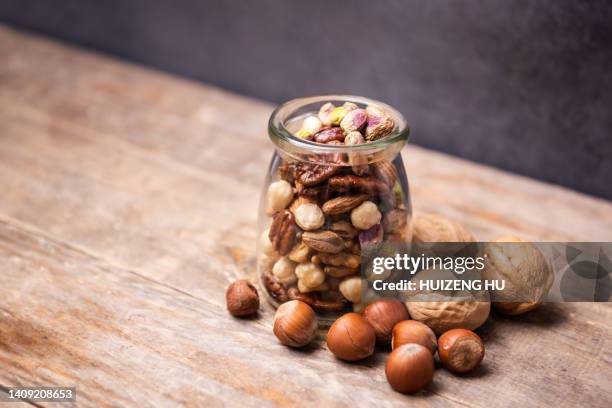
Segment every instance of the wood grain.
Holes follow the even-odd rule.
[[[270,331],[272,309],[266,305],[257,319],[244,321],[230,318],[224,308],[224,289],[235,277],[254,276],[253,266],[257,201],[272,147],[264,132],[271,105],[27,35],[0,27],[0,266],[4,279],[0,288],[0,386],[29,385],[77,385],[79,406],[184,405],[308,406],[318,402],[326,406],[510,406],[609,406],[612,401],[611,308],[609,304],[550,304],[527,316],[511,319],[494,315],[481,331],[488,345],[484,368],[465,379],[440,370],[428,391],[414,398],[391,392],[383,376],[384,352],[360,365],[337,362],[322,345],[300,353],[279,346]],[[483,241],[505,232],[540,240],[612,240],[612,203],[412,146],[403,151],[416,211],[438,211],[462,221]]]

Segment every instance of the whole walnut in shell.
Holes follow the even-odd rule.
[[[487,258],[483,272],[484,279],[505,280],[505,287],[503,291],[496,291],[494,305],[497,310],[510,315],[518,315],[534,309],[540,305],[542,300],[548,293],[553,283],[554,277],[552,266],[537,247],[531,242],[515,236],[503,236],[495,239],[484,248]]]
[[[427,325],[438,335],[452,329],[459,328],[474,330],[486,322],[490,312],[489,294],[486,290],[472,292],[471,291],[412,291],[408,296],[406,303],[411,318]],[[419,287],[419,280],[426,280],[433,281],[458,278],[452,272],[444,270],[425,270],[418,273],[412,280]]]
[[[449,242],[475,242],[475,238],[460,224],[437,214],[423,214],[414,218],[413,223],[413,242],[418,243]]]

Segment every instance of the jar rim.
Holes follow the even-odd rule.
[[[278,147],[284,150],[288,148],[296,152],[305,153],[316,153],[373,152],[382,150],[393,145],[405,143],[409,135],[409,127],[403,115],[393,107],[385,103],[365,97],[350,95],[317,95],[292,99],[278,105],[271,115],[268,124],[268,132],[271,140]],[[294,117],[297,111],[307,105],[328,102],[351,102],[365,106],[370,105],[380,106],[392,117],[395,123],[395,127],[392,133],[378,140],[358,145],[328,145],[302,139],[292,134],[285,125],[288,120]]]

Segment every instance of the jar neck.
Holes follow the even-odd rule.
[[[323,95],[294,99],[279,105],[271,115],[268,126],[269,137],[275,145],[280,155],[302,161],[327,162],[330,155],[347,154],[362,157],[364,161],[371,163],[382,160],[391,160],[398,154],[408,138],[409,130],[405,119],[397,110],[388,105],[381,102],[362,97],[346,95]],[[372,105],[380,106],[394,119],[395,127],[392,133],[382,139],[359,145],[327,145],[305,140],[294,136],[290,130],[290,124],[310,114],[316,114],[322,104],[330,102],[336,105],[341,105],[346,102],[351,102],[361,107]]]

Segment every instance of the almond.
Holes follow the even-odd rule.
[[[344,240],[337,234],[331,231],[320,231],[316,232],[304,232],[302,235],[302,242],[315,251],[329,253],[336,253],[341,252],[344,248]]]
[[[359,195],[347,195],[338,197],[330,200],[324,203],[322,207],[323,212],[327,215],[333,215],[345,213],[351,210],[367,200],[368,196],[364,194]]]

